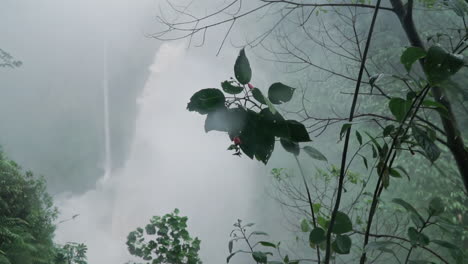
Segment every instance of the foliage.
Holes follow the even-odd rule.
[[[253,155],[266,164],[274,149],[274,142],[277,137],[284,149],[295,156],[299,166],[307,196],[302,198],[309,202],[311,219],[303,219],[299,225],[302,232],[308,233],[308,244],[320,254],[320,250],[330,251],[334,255],[351,255],[353,243],[352,235],[358,225],[370,226],[369,222],[363,222],[361,217],[356,218],[356,226],[347,212],[331,210],[327,213],[314,208],[323,204],[314,202],[311,196],[306,177],[298,159],[301,149],[300,143],[310,141],[305,124],[290,119],[290,124],[300,129],[285,133],[285,119],[273,104],[280,104],[292,100],[295,89],[277,82],[270,87],[267,97],[258,89],[239,81],[231,80],[222,83],[223,90],[230,94],[240,94],[243,86],[244,97],[225,97],[220,90],[211,88],[199,91],[190,99],[188,110],[208,114],[205,125],[205,131],[215,130],[227,132],[234,142],[228,149],[236,151],[237,156],[241,151],[252,159]],[[419,59],[425,58],[423,68],[429,80],[414,84],[414,89],[407,93],[406,98],[396,97],[389,97],[387,111],[393,115],[397,123],[387,125],[374,137],[366,130],[367,142],[358,130],[356,136],[359,146],[351,161],[357,156],[361,156],[366,169],[370,168],[367,155],[364,150],[371,149],[378,178],[377,186],[387,189],[390,185],[390,178],[402,178],[402,174],[410,177],[404,167],[393,165],[394,158],[403,150],[420,153],[432,163],[436,162],[442,153],[436,142],[436,133],[430,124],[415,122],[414,117],[422,107],[428,106],[441,114],[447,113],[446,107],[435,101],[425,99],[430,87],[446,80],[460,70],[461,66],[459,56],[452,55],[437,46],[432,46],[427,53],[412,47],[406,49],[400,59],[407,71],[411,72],[411,66]],[[402,199],[398,198],[393,201],[405,208],[408,216],[415,226],[406,228],[406,238],[399,236],[393,237],[410,244],[407,254],[407,261],[416,262],[422,260],[411,260],[410,256],[414,249],[419,248],[427,249],[433,239],[425,232],[428,226],[444,222],[441,217],[444,211],[443,201],[439,198],[433,198],[427,210],[428,217],[424,218],[416,209]],[[271,261],[272,252],[256,249],[256,246],[265,246],[277,249],[280,256],[279,245],[266,241],[252,243],[251,236],[264,235],[264,233],[255,231],[247,235],[246,229],[252,224],[244,225],[239,221],[235,226],[234,237],[229,244],[230,254],[227,261],[239,253],[250,254],[256,263],[290,263],[281,257],[281,261]],[[345,173],[347,182],[362,186],[350,208],[364,214],[368,213],[365,206],[357,206],[360,196],[366,194],[372,196],[372,194],[364,191],[368,182],[350,171]],[[388,253],[397,258],[397,254],[389,247],[396,244],[391,240],[366,243],[363,257],[375,250]],[[437,245],[450,249],[450,253],[455,263],[463,263],[463,254],[461,250],[448,241],[435,239]],[[304,146],[303,151],[312,158],[321,161],[329,161],[326,157],[314,147]],[[208,104],[204,105],[199,103],[200,94],[204,94],[206,98],[211,98],[208,93],[217,94],[216,104],[207,99]],[[232,251],[233,243],[240,240],[246,242],[247,250]],[[344,123],[340,133],[340,141],[351,128],[352,123]],[[396,214],[398,207],[387,206],[379,210],[384,214],[389,213]],[[376,206],[381,190],[377,189],[372,200],[368,200],[372,207]],[[302,131],[304,141],[292,136],[294,131]],[[340,169],[333,169],[332,173],[336,178],[340,178]],[[244,62],[248,61],[243,49],[239,55]],[[278,169],[276,179],[281,180],[281,170]],[[330,228],[332,215],[334,214],[334,225]],[[326,244],[330,233],[330,247]],[[294,199],[301,200],[293,194],[289,193]],[[376,86],[379,76],[372,83]],[[258,104],[268,106],[263,109]],[[230,112],[236,113],[234,119]],[[216,105],[215,109],[207,105]],[[252,102],[250,95],[256,100]],[[249,65],[248,72],[252,73]],[[367,230],[363,235],[368,236]],[[397,225],[397,229],[404,227]],[[238,70],[242,67],[236,66]]]
[[[231,140],[236,141],[228,148],[235,151],[234,155],[241,155],[241,151],[250,158],[255,158],[266,164],[270,158],[275,146],[275,138],[280,138],[283,146],[288,149],[285,145],[295,146],[299,142],[308,142],[310,138],[304,125],[295,120],[287,120],[276,110],[274,105],[282,104],[291,100],[295,89],[279,82],[272,84],[269,89],[267,98],[259,89],[249,83],[252,77],[252,71],[244,49],[242,48],[234,66],[234,73],[237,80],[232,79],[221,83],[222,90],[214,88],[203,89],[197,92],[191,97],[187,107],[188,111],[194,111],[207,116],[205,123],[205,131],[208,132],[213,130],[227,132]],[[234,96],[224,96],[223,91]],[[298,148],[295,152],[299,152]]]
[[[52,241],[55,228],[53,221],[56,219],[57,211],[53,206],[51,197],[47,194],[44,179],[35,177],[32,172],[23,172],[20,166],[0,153],[0,200],[0,263],[25,264],[48,263],[52,263],[55,256],[55,247]]]
[[[178,216],[180,210],[176,209],[172,213],[161,216],[154,216],[144,228],[138,228],[127,235],[127,244],[130,254],[141,258],[149,263],[155,264],[159,263],[176,264],[197,264],[202,263],[198,255],[200,248],[200,240],[197,238],[192,238],[187,230],[187,217]]]
[[[87,257],[86,255],[87,251],[87,247],[85,244],[81,243],[77,243],[69,242],[63,246],[59,246],[56,253],[55,264],[87,264]]]
[[[22,64],[22,62],[14,59],[12,55],[11,55],[7,52],[1,49],[0,50],[0,67],[5,67],[16,68],[21,66]]]
[[[258,264],[266,263],[271,264],[297,264],[302,261],[298,259],[290,259],[288,255],[284,255],[281,250],[281,242],[275,243],[265,240],[265,237],[269,237],[267,233],[260,231],[250,231],[247,229],[255,225],[252,223],[243,224],[242,220],[238,220],[233,226],[235,227],[230,234],[231,238],[228,244],[229,255],[226,260],[228,264],[235,255],[242,254],[250,255],[253,261]],[[234,250],[234,243],[239,243],[244,242],[246,249],[242,249]],[[268,260],[272,258],[280,259],[278,260]],[[276,257],[274,257],[274,253],[269,250],[274,250]]]

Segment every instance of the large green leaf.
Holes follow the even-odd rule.
[[[412,104],[411,100],[405,100],[401,98],[395,97],[397,98],[391,98],[389,102],[389,106],[390,110],[395,117],[397,121],[402,122],[410,109]]]
[[[232,109],[228,109],[226,112],[221,111],[209,114],[205,125],[210,124],[210,128],[214,127],[221,131],[228,131],[231,140],[235,137],[239,137],[241,142],[240,147],[243,153],[252,159],[255,158],[266,164],[273,153],[275,142],[275,138],[268,123],[263,120],[265,117],[251,110],[246,110],[242,108],[236,108]],[[207,122],[212,119],[214,121]]]
[[[267,255],[265,253],[258,251],[252,253],[252,256],[255,261],[259,263],[267,263]]]
[[[318,160],[324,161],[328,161],[327,159],[321,152],[314,148],[310,146],[306,146],[303,148],[306,153],[312,158]]]
[[[338,211],[336,215],[335,222],[332,231],[332,233],[337,234],[343,234],[352,231],[352,222],[348,215],[340,211]]]
[[[426,56],[426,52],[422,48],[416,47],[408,47],[402,54],[400,61],[405,67],[405,69],[409,72],[410,72],[412,65],[418,60],[425,57]]]
[[[295,156],[299,155],[300,151],[300,149],[298,143],[294,142],[284,138],[281,138],[280,141],[281,144],[285,150],[295,155]]]
[[[324,241],[325,241],[326,237],[325,230],[319,227],[315,228],[310,232],[309,238],[309,242],[314,244],[318,244]]]
[[[244,85],[250,82],[252,75],[252,70],[251,70],[249,62],[244,49],[242,49],[239,54],[237,58],[234,66],[234,70],[235,76],[239,83],[244,84]]]
[[[341,254],[349,254],[352,243],[352,242],[349,236],[345,235],[337,235],[335,240],[332,244],[332,247],[336,253]]]
[[[231,94],[237,94],[241,93],[244,89],[244,88],[240,86],[236,86],[231,83],[233,82],[225,81],[221,83],[222,88],[224,92]]]
[[[432,162],[433,162],[438,159],[441,153],[441,151],[434,141],[425,131],[421,129],[416,126],[412,126],[412,134],[416,141],[419,145],[424,151],[426,155],[427,158]]]
[[[311,140],[307,131],[304,125],[301,123],[295,120],[286,120],[285,123],[288,129],[289,134],[288,138],[292,141],[297,142],[307,142],[311,141]]]
[[[222,91],[218,89],[212,88],[206,88],[208,89],[203,89],[197,92],[190,98],[190,102],[188,103],[187,108],[190,111],[195,111],[201,114],[206,114],[210,112],[214,111],[224,106],[225,102],[225,97]]]
[[[244,154],[245,154],[252,159],[255,155],[257,143],[257,127],[259,123],[259,118],[258,114],[253,111],[248,110],[245,118],[245,122],[241,132],[239,136],[241,141],[240,147]]]
[[[257,130],[255,152],[255,157],[266,165],[273,152],[275,144],[275,137],[267,132],[264,127],[258,127]]]
[[[268,93],[268,97],[273,104],[279,104],[290,101],[293,95],[295,88],[285,85],[279,82],[272,84],[269,88]]]
[[[455,54],[451,54],[441,47],[436,45],[429,48],[424,64],[424,70],[427,76],[430,83],[434,85],[438,84],[447,79],[454,74],[460,70],[464,63],[462,55]]]
[[[428,237],[424,234],[423,233],[419,233],[414,227],[411,227],[409,228],[407,233],[411,243],[414,246],[424,246],[428,245],[430,241]]]

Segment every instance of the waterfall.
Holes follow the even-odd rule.
[[[162,44],[156,55],[143,91],[137,100],[139,109],[136,119],[133,138],[126,161],[113,171],[111,178],[108,169],[102,179],[107,178],[106,184],[98,184],[96,188],[80,195],[63,195],[55,200],[64,218],[78,214],[77,218],[59,225],[56,234],[57,242],[77,241],[87,244],[89,263],[111,264],[120,263],[134,259],[129,254],[125,244],[129,232],[148,223],[151,216],[168,214],[175,208],[180,208],[181,214],[189,217],[188,228],[191,234],[202,239],[200,255],[205,263],[223,263],[229,253],[227,245],[232,225],[238,218],[252,220],[252,210],[256,203],[255,194],[263,190],[256,185],[259,170],[263,167],[247,158],[239,158],[226,151],[226,147],[230,142],[226,134],[220,133],[206,134],[203,130],[204,116],[189,112],[185,109],[188,100],[192,94],[201,88],[218,83],[232,71],[231,64],[217,60],[209,61],[196,53],[187,53],[183,44]],[[104,98],[104,108],[107,109],[107,85],[105,80],[103,84]],[[106,158],[110,150],[110,144],[106,144]],[[108,123],[106,124],[106,138],[109,139]],[[110,159],[106,159],[107,165],[110,170]],[[105,109],[105,121],[109,121]]]
[[[111,153],[110,136],[109,113],[109,101],[108,97],[109,93],[108,70],[107,52],[107,48],[105,45],[104,49],[103,72],[103,80],[102,84],[103,96],[103,103],[104,125],[104,142],[105,146],[104,153],[105,151],[104,164],[104,174],[101,182],[106,182],[110,177],[112,166]]]

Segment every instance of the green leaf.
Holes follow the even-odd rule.
[[[429,206],[429,212],[431,216],[437,216],[443,213],[444,211],[444,204],[441,198],[437,197],[435,197],[430,201]]]
[[[329,221],[323,217],[322,216],[318,216],[317,218],[317,222],[321,227],[326,229],[327,227],[328,229],[328,223]]]
[[[257,88],[253,88],[251,91],[252,95],[254,98],[255,99],[262,104],[266,104],[266,101],[264,96],[262,92]]]
[[[428,100],[424,100],[422,103],[422,105],[428,107],[432,107],[431,109],[435,110],[436,111],[442,116],[448,119],[450,119],[451,118],[449,113],[446,107],[442,104],[435,101]]]
[[[407,263],[412,264],[435,264],[434,262],[423,260],[409,260],[409,262]]]
[[[349,254],[352,243],[352,242],[349,236],[345,235],[337,235],[335,240],[332,244],[332,246],[335,252],[339,254]]]
[[[314,213],[318,214],[320,210],[321,206],[322,205],[318,203],[314,203],[316,204],[313,204],[313,209]]]
[[[249,62],[244,49],[242,49],[239,54],[236,60],[234,67],[234,71],[236,79],[242,84],[244,85],[249,83],[251,79],[252,75],[252,70],[251,70]]]
[[[363,156],[362,155],[363,162],[366,168],[367,169],[368,169],[368,165],[367,158],[366,158]]]
[[[401,175],[396,169],[390,168],[389,171],[390,176],[397,178],[401,178],[402,177]]]
[[[429,82],[433,85],[437,84],[447,79],[454,74],[460,70],[464,63],[462,55],[452,54],[448,52],[440,46],[432,46],[428,50],[424,65],[424,70],[428,78]]]
[[[405,208],[407,212],[408,212],[412,215],[414,215],[414,217],[412,217],[412,219],[416,226],[418,226],[418,227],[423,225],[424,221],[423,217],[419,214],[415,208],[405,201],[401,199],[397,198],[395,199],[393,199],[392,202],[393,202],[400,205]]]
[[[272,84],[269,88],[268,93],[268,97],[273,104],[279,104],[290,101],[293,95],[295,88],[290,87],[279,82]]]
[[[392,245],[399,245],[398,243],[390,241],[377,241],[373,242],[370,242],[366,245],[365,250],[366,252],[374,250],[378,250],[382,251],[382,249],[384,249],[391,250],[387,248]]]
[[[424,234],[423,233],[419,233],[414,227],[410,227],[407,233],[411,243],[414,246],[424,246],[428,245],[430,241],[428,237]]]
[[[225,81],[221,83],[221,88],[222,86],[223,91],[229,94],[237,94],[241,93],[244,89],[243,87],[239,86],[235,86],[229,81]]]
[[[269,133],[269,132],[265,126],[264,126],[260,123],[257,129],[255,153],[255,157],[266,165],[274,150],[275,142],[275,137]]]
[[[303,149],[311,158],[322,161],[328,161],[326,157],[319,151],[313,147],[309,146],[305,146]]]
[[[195,111],[201,114],[206,114],[214,111],[220,108],[224,107],[225,101],[225,97],[221,90],[213,88],[206,88],[208,89],[203,89],[197,92],[190,98],[190,102],[188,103],[187,108],[190,111]]]
[[[400,166],[396,166],[395,169],[397,169],[401,171],[402,172],[407,176],[408,180],[410,180],[410,176],[406,170],[401,166],[399,165]]]
[[[385,127],[383,131],[383,136],[386,137],[390,135],[395,129],[395,126],[393,125],[389,125]]]
[[[325,241],[326,237],[325,230],[319,227],[315,228],[310,232],[309,238],[309,242],[315,244],[319,244],[324,241]]]
[[[264,99],[271,113],[272,112],[273,114],[277,113],[277,111],[273,104],[271,102],[267,97],[264,97]]]
[[[457,246],[451,243],[445,241],[439,240],[432,240],[431,242],[439,245],[440,246],[444,247],[450,250],[456,250],[461,251],[461,249]]]
[[[410,71],[412,66],[416,61],[425,57],[426,56],[426,52],[422,48],[416,47],[409,47],[405,49],[405,50],[402,54],[400,61],[405,67],[405,68],[409,73]]]
[[[303,219],[301,222],[301,231],[304,232],[308,232],[310,229],[308,222],[306,219]]]
[[[254,98],[255,99],[262,104],[266,104],[268,107],[268,108],[272,114],[276,114],[277,112],[276,108],[274,106],[267,97],[265,97],[261,91],[257,88],[253,88],[252,91],[252,95]]]
[[[295,120],[286,120],[285,123],[286,126],[288,131],[288,135],[287,138],[292,141],[295,142],[307,142],[311,141],[311,140],[307,131],[307,130],[303,124]]]
[[[281,138],[280,141],[281,144],[286,151],[291,153],[296,156],[298,156],[300,152],[300,149],[298,143],[294,142],[284,138]]]
[[[254,231],[249,235],[256,235],[267,236],[269,235],[265,232],[259,231]]]
[[[233,245],[233,240],[230,240],[228,244],[229,253],[232,253]]]
[[[361,146],[362,144],[362,137],[358,130],[356,130],[356,136],[358,141]]]
[[[341,126],[340,135],[340,139],[341,141],[344,136],[347,130],[351,128],[352,124],[348,123],[344,124],[343,124],[342,128]]]
[[[259,242],[262,246],[276,248],[278,247],[274,244],[270,242],[266,241],[259,241]]]
[[[262,252],[256,251],[257,252],[253,252],[252,255],[253,259],[259,263],[267,263],[267,256],[266,254]]]
[[[441,153],[441,151],[439,148],[430,137],[426,132],[415,126],[412,126],[412,132],[413,136],[418,144],[423,149],[425,153],[427,158],[432,162],[433,162],[438,159]]]
[[[389,105],[390,110],[396,119],[397,121],[402,122],[410,109],[412,104],[411,100],[405,100],[401,98],[396,97],[391,99],[390,98]]]
[[[335,222],[332,231],[332,233],[337,234],[343,234],[352,231],[352,222],[348,216],[344,213],[340,211],[338,211],[336,215]]]

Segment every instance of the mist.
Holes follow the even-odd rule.
[[[154,63],[142,94],[138,99],[139,110],[129,157],[121,169],[112,172],[108,180],[101,183],[96,189],[79,196],[70,196],[64,195],[57,200],[63,216],[80,215],[73,221],[62,223],[57,230],[57,240],[61,242],[78,241],[86,243],[89,247],[89,263],[122,263],[130,258],[125,249],[125,240],[128,233],[139,226],[144,226],[152,215],[160,215],[170,212],[175,208],[179,208],[182,214],[188,216],[190,231],[202,240],[202,258],[209,263],[221,263],[225,258],[227,251],[226,243],[232,224],[238,219],[252,219],[252,210],[249,206],[253,200],[256,187],[255,180],[258,167],[247,160],[234,157],[218,145],[226,145],[226,136],[222,134],[205,134],[203,130],[203,119],[185,110],[187,98],[200,87],[208,86],[224,76],[229,70],[221,60],[217,62],[202,62],[200,58],[186,52],[184,43],[162,45],[155,56]],[[185,73],[183,78],[177,78],[181,72]]]
[[[239,50],[226,42],[218,56],[214,56],[220,45],[219,37],[226,33],[224,28],[214,29],[202,47],[195,47],[201,40],[196,38],[189,49],[187,40],[162,44],[147,36],[159,30],[154,18],[159,1],[66,1],[50,0],[45,1],[6,1],[0,14],[11,27],[2,32],[2,47],[23,62],[23,66],[15,71],[0,72],[5,87],[12,87],[1,100],[1,117],[5,125],[0,141],[5,150],[25,167],[45,176],[50,191],[59,210],[55,242],[59,244],[70,242],[86,243],[89,263],[123,263],[132,259],[126,248],[126,237],[130,231],[145,225],[153,215],[163,215],[178,207],[183,215],[189,216],[189,232],[202,240],[201,257],[205,263],[223,263],[228,255],[227,244],[232,225],[238,219],[261,224],[273,234],[280,234],[281,216],[266,190],[270,166],[266,167],[244,157],[240,158],[225,150],[230,144],[227,135],[217,132],[204,133],[204,118],[186,110],[188,100],[194,92],[202,88],[213,87],[232,76],[232,67]],[[272,64],[253,59],[252,64],[255,72],[254,83],[260,87],[267,87],[276,72]],[[247,29],[231,32],[235,43],[241,43],[249,32],[255,32],[255,26]],[[276,164],[286,166],[293,161],[275,154]],[[15,119],[9,118],[14,111]]]

